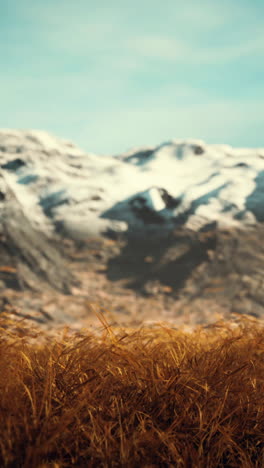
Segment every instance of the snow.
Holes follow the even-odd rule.
[[[101,156],[84,152],[69,141],[61,140],[43,131],[27,130],[0,130],[0,164],[6,181],[15,193],[27,216],[37,225],[49,233],[58,225],[63,226],[64,233],[81,238],[110,230],[117,231],[125,230],[143,232],[145,228],[169,229],[182,223],[193,229],[201,229],[203,225],[209,222],[216,222],[220,227],[233,226],[246,227],[264,219],[264,149],[233,148],[227,145],[209,145],[200,140],[172,140],[156,146],[147,146],[136,148],[116,156]]]

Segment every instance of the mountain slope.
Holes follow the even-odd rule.
[[[35,131],[0,130],[0,165],[7,184],[14,190],[25,212],[33,224],[50,235],[54,230],[76,238],[83,238],[107,232],[125,232],[142,234],[149,230],[157,233],[166,232],[181,224],[197,231],[210,222],[215,222],[220,226],[244,227],[253,225],[264,220],[263,206],[264,198],[264,149],[235,149],[226,145],[207,145],[203,142],[194,140],[173,140],[155,147],[146,147],[135,149],[118,156],[101,156],[85,153],[72,144],[58,139],[44,132]]]

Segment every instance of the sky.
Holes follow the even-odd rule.
[[[174,138],[191,138],[204,140],[208,143],[219,143],[237,146],[264,147],[264,0],[97,0],[0,0],[0,128],[40,129],[72,141],[86,151],[101,154],[117,154],[136,146],[158,144]]]

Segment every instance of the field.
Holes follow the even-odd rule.
[[[263,327],[257,319],[239,317],[233,322],[220,322],[212,326],[196,327],[191,333],[165,325],[128,329],[109,326],[103,314],[98,315],[100,328],[93,332],[84,329],[74,333],[67,328],[53,336],[20,320],[12,321],[7,314],[2,314],[0,334],[0,467],[42,468],[83,467],[195,467],[199,468],[234,467],[264,467],[264,340]]]

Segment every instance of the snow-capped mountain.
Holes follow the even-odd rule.
[[[207,223],[215,222],[220,226],[247,226],[264,221],[264,149],[239,149],[224,145],[208,145],[201,141],[193,140],[173,140],[154,147],[137,148],[118,156],[102,156],[85,153],[69,142],[60,140],[44,132],[34,131],[0,130],[0,158],[1,172],[6,182],[15,194],[25,213],[34,225],[50,233],[56,228],[71,236],[82,238],[111,230],[144,233],[147,228],[160,232],[184,224],[192,229],[200,229]]]

